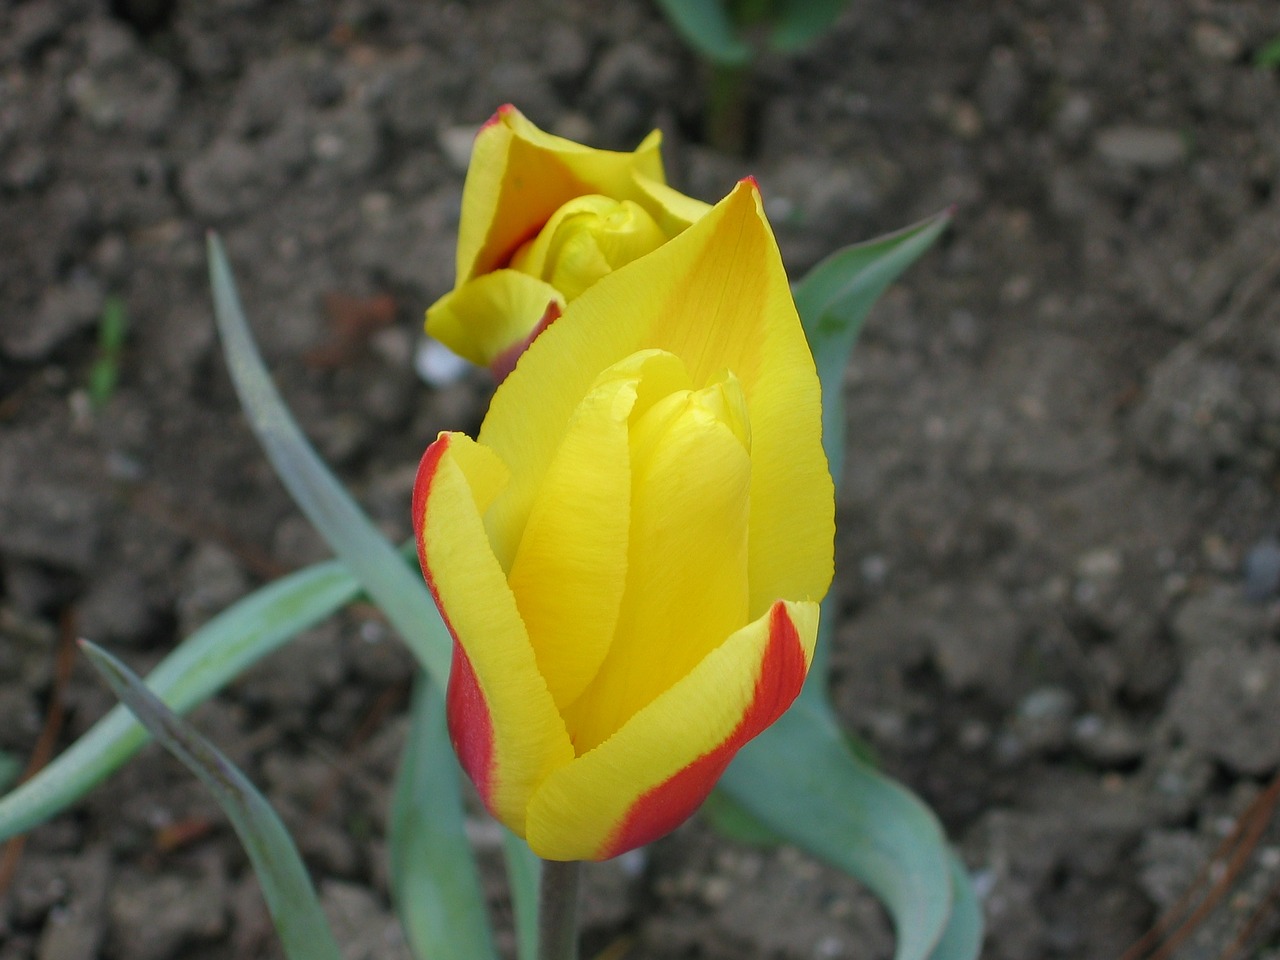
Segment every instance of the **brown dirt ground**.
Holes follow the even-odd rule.
[[[333,4],[255,0],[20,0],[0,10],[0,751],[25,759],[37,742],[54,685],[54,649],[68,622],[145,669],[207,617],[266,579],[325,555],[272,476],[240,417],[214,342],[202,249],[205,228],[222,231],[269,363],[308,433],[388,534],[406,537],[409,488],[420,451],[439,428],[475,428],[488,386],[480,375],[431,389],[413,373],[422,308],[451,284],[454,234],[469,132],[499,104],[512,100],[540,125],[601,146],[629,149],[654,125],[665,130],[672,181],[711,201],[748,171],[759,178],[789,266],[798,276],[823,253],[958,204],[955,228],[876,308],[847,378],[850,453],[839,500],[840,598],[833,695],[844,722],[941,815],[985,895],[988,958],[1117,958],[1192,881],[1202,861],[1280,769],[1280,193],[1280,79],[1251,60],[1280,30],[1280,6],[1266,0],[857,1],[812,50],[759,63],[751,156],[734,160],[699,145],[699,68],[648,2],[351,0]],[[73,810],[32,833],[0,915],[0,960],[270,958],[276,951],[246,860],[211,802],[177,765],[151,749]],[[356,609],[304,637],[195,713],[196,721],[262,784],[296,834],[352,957],[400,957],[387,899],[385,819],[412,662],[370,612]],[[695,822],[641,856],[593,871],[587,913],[590,944],[630,937],[635,958],[884,958],[892,943],[885,917],[859,886],[792,851],[735,848]],[[1280,873],[1280,830],[1270,827],[1233,891],[1178,956],[1219,957]],[[85,390],[107,297],[120,297],[131,323],[115,395],[95,412]],[[80,663],[65,691],[67,743],[111,701]],[[475,822],[494,902],[503,910],[494,832]],[[352,298],[392,322],[342,337]],[[1275,910],[1247,955],[1277,956]]]

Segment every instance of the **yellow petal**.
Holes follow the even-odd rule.
[[[651,179],[642,173],[636,173],[636,185],[645,198],[640,201],[668,237],[673,237],[682,232],[712,209],[711,205],[681,193],[660,180]]]
[[[738,428],[722,419],[726,405],[724,393],[738,387],[715,384],[701,391],[677,391],[658,401],[631,426],[633,487],[626,585],[614,639],[593,683],[571,708],[562,711],[576,752],[581,755],[606,740],[635,713],[684,676],[716,646],[748,619],[747,542],[751,461]]]
[[[488,366],[513,347],[523,345],[547,313],[550,304],[558,308],[564,305],[564,298],[555,287],[535,277],[510,269],[502,269],[470,280],[444,296],[428,309],[426,317],[426,332],[464,358],[479,365]]]
[[[539,667],[559,708],[563,708],[577,698],[599,669],[613,636],[626,578],[632,483],[627,423],[636,399],[643,366],[633,363],[628,370],[607,370],[576,410],[535,501],[514,558],[508,579],[535,649]]]
[[[598,197],[588,197],[566,204],[538,238],[548,237],[540,264],[534,272],[557,288],[567,300],[572,300],[608,273],[652,251],[665,242],[667,237],[643,208],[630,201],[617,202]]]
[[[552,860],[601,859],[619,854],[671,831],[697,808],[739,748],[780,716],[798,693],[811,660],[818,619],[818,604],[778,602],[759,619],[731,635],[678,682],[646,707],[601,746],[553,772],[530,800],[526,836],[535,853]]]
[[[506,480],[506,469],[497,456],[460,433],[443,433],[424,455],[415,491],[415,521],[423,570],[443,617],[474,676],[475,692],[469,691],[472,708],[465,719],[472,723],[488,722],[489,751],[458,750],[465,764],[487,752],[485,769],[467,769],[493,814],[516,833],[523,833],[527,801],[533,790],[549,773],[573,758],[572,746],[539,670],[514,598],[485,534],[481,513]],[[450,716],[455,742],[477,734],[475,729],[458,729],[456,717]],[[455,675],[450,686],[451,713],[459,700]]]
[[[752,453],[749,547],[749,617],[759,617],[775,598],[820,599],[831,581],[834,528],[833,490],[821,444],[819,385],[775,241],[764,217],[755,183],[746,180],[699,221],[654,252],[606,276],[566,307],[564,315],[536,340],[495,396],[479,437],[507,462],[521,464],[520,472],[493,505],[489,529],[520,528],[571,415],[599,372],[639,349],[663,349],[683,359],[694,388],[704,387],[730,369],[740,381],[750,419]]]
[[[504,107],[482,128],[476,139],[464,189],[459,235],[456,287],[473,277],[505,265],[520,245],[533,238],[557,209],[576,196],[601,194],[618,199],[640,199],[633,171],[662,183],[665,179],[660,154],[661,134],[655,130],[632,153],[597,150],[541,131],[510,105]]]

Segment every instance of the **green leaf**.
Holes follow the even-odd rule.
[[[772,847],[785,842],[781,836],[766,826],[757,818],[747,811],[724,790],[715,789],[697,811],[718,833],[738,843],[750,846]]]
[[[779,0],[773,14],[774,28],[769,37],[770,46],[779,52],[788,53],[794,52],[806,46],[827,30],[839,14],[848,4],[850,0]]]
[[[1280,67],[1280,36],[1275,36],[1254,54],[1254,64],[1259,67],[1269,69]]]
[[[823,390],[823,430],[824,444],[833,475],[838,481],[842,471],[845,433],[842,394],[843,373],[868,312],[890,284],[934,243],[950,223],[953,211],[948,210],[920,223],[888,235],[841,249],[819,262],[793,289],[794,298],[815,360]]]
[[[81,648],[115,693],[155,738],[205,784],[233,825],[253,865],[285,953],[289,960],[342,960],[342,954],[332,934],[300,856],[279,817],[249,780],[207,740],[170,710],[122,663],[91,643],[82,640]]]
[[[418,960],[481,960],[496,957],[480,879],[465,831],[465,817],[460,792],[460,772],[448,737],[443,696],[425,673],[420,673],[415,684],[410,728],[393,797],[389,841],[393,895],[410,946]]]
[[[291,574],[249,595],[202,626],[174,650],[150,674],[146,683],[172,710],[182,713],[203,701],[258,660],[354,599],[360,589],[343,564],[327,562]],[[0,799],[0,840],[20,833],[54,816],[112,773],[150,738],[124,707],[117,707],[35,776]]]
[[[734,22],[723,0],[657,0],[659,6],[682,39],[701,56],[713,62],[728,65],[744,64],[752,57],[752,49],[740,37]]]
[[[539,928],[538,909],[542,862],[524,840],[503,827],[504,856],[515,917],[517,941],[517,955],[520,960],[537,960]]]
[[[23,761],[15,754],[5,751],[0,751],[0,790],[5,789],[18,779],[24,767]]]
[[[831,472],[837,484],[842,476],[846,440],[843,383],[844,372],[869,310],[894,280],[932,246],[951,221],[951,209],[900,231],[844,248],[821,260],[793,289],[794,298],[815,362],[822,389],[822,441]],[[838,617],[838,598],[834,590],[829,592],[822,605],[819,637],[809,679],[801,694],[806,699],[825,696],[832,629]]]
[[[968,873],[962,861],[953,853],[951,857],[952,908],[946,928],[930,956],[929,960],[976,960],[981,950],[983,938],[983,916]]]
[[[93,409],[100,410],[108,403],[115,390],[118,379],[121,354],[128,326],[128,320],[123,301],[117,295],[106,299],[99,323],[97,356],[89,372],[88,395]]]
[[[208,248],[216,318],[233,381],[247,417],[274,468],[296,503],[394,626],[436,681],[443,683],[448,676],[452,644],[420,575],[409,569],[393,546],[381,535],[310,446],[274,386],[249,331],[222,244],[215,235],[209,235]]]
[[[948,850],[940,825],[925,805],[901,786],[858,760],[848,747],[828,707],[799,700],[780,720],[741,750],[721,780],[720,789],[767,828],[833,866],[862,880],[887,907],[897,931],[896,960],[926,960],[942,938],[952,911],[952,871]]]

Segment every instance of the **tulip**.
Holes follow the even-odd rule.
[[[801,689],[812,656],[820,601],[833,575],[833,487],[821,445],[819,382],[755,183],[746,179],[703,218],[653,253],[595,282],[532,346],[496,392],[477,438],[442,432],[422,458],[414,493],[414,520],[423,572],[455,645],[447,696],[449,727],[458,756],[488,809],[546,860],[606,859],[665,835],[695,811],[739,748],[780,716]]]
[[[501,381],[531,340],[562,313],[565,306],[602,277],[653,250],[688,227],[710,207],[667,187],[660,152],[661,132],[654,130],[633,153],[596,150],[541,131],[510,104],[501,108],[478,132],[464,188],[458,245],[455,288],[427,309],[427,332],[470,362],[490,366]]]

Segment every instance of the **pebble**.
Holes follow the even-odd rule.
[[[442,344],[424,336],[419,342],[413,356],[414,368],[420,379],[427,385],[438,388],[450,386],[457,383],[467,376],[471,368],[471,364]]]
[[[1224,466],[1239,461],[1247,451],[1257,414],[1244,394],[1241,368],[1237,361],[1190,357],[1174,352],[1153,369],[1143,396],[1133,412],[1130,425],[1135,440],[1150,459],[1163,466],[1182,469],[1199,478],[1210,479]]]
[[[1075,721],[1071,727],[1071,744],[1087,759],[1102,767],[1116,767],[1132,763],[1142,758],[1145,742],[1130,726],[1118,719],[1101,717],[1096,714],[1086,714]]]
[[[1244,595],[1247,600],[1257,603],[1267,602],[1280,596],[1280,541],[1273,537],[1259,542],[1252,547],[1246,556],[1243,565]]]
[[[1183,735],[1191,748],[1245,776],[1264,775],[1280,766],[1280,740],[1274,733],[1280,729],[1280,648],[1270,646],[1252,650],[1245,643],[1233,642],[1223,646],[1204,650],[1194,656],[1184,670],[1182,680],[1172,695],[1167,713],[1168,719]]]
[[[1197,53],[1206,60],[1223,63],[1228,63],[1238,60],[1243,50],[1243,45],[1238,37],[1225,28],[1211,21],[1202,20],[1193,25],[1191,32],[1192,43]]]
[[[1067,744],[1071,731],[1071,719],[1076,707],[1076,699],[1070,691],[1057,686],[1044,686],[1031,691],[1018,705],[1014,725],[1017,735],[1025,748],[1033,751],[1052,751],[1061,749]]]
[[[1099,132],[1095,144],[1096,149],[1103,159],[1119,167],[1148,171],[1163,171],[1175,167],[1184,161],[1188,154],[1188,144],[1180,131],[1162,128],[1123,125],[1108,128]]]
[[[1171,635],[1183,654],[1192,654],[1205,649],[1223,648],[1234,642],[1258,640],[1265,632],[1266,622],[1264,611],[1246,602],[1239,589],[1223,586],[1219,586],[1190,595],[1174,612],[1170,625]]]

